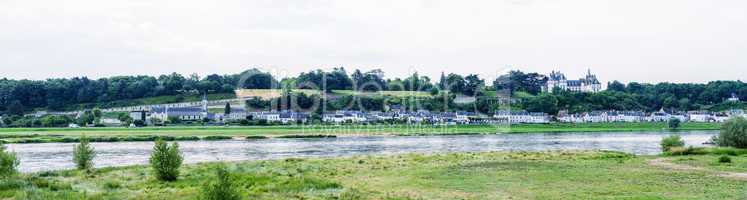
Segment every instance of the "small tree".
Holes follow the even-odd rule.
[[[671,148],[676,147],[684,147],[685,143],[681,138],[679,135],[670,135],[670,136],[663,138],[661,142],[661,146],[664,152],[666,152],[670,151]]]
[[[215,168],[216,176],[214,180],[206,182],[202,188],[201,199],[206,200],[237,200],[242,199],[239,191],[231,175],[228,171],[225,166],[221,165]]]
[[[92,111],[92,113],[94,120],[94,124],[100,124],[102,119],[103,115],[102,111],[98,108],[94,108]]]
[[[230,103],[226,103],[224,110],[224,114],[227,115],[229,115],[231,112],[231,108]]]
[[[740,148],[747,148],[747,120],[742,117],[733,117],[721,126],[721,131],[718,137],[714,138],[715,143],[720,146],[726,146]]]
[[[183,161],[183,157],[176,142],[171,145],[169,145],[161,139],[158,139],[155,143],[153,151],[150,158],[150,164],[155,174],[157,179],[163,181],[174,181],[178,178],[179,174],[179,169]]]
[[[80,139],[80,144],[74,146],[73,153],[73,160],[78,170],[83,170],[90,171],[93,167],[93,159],[95,158],[96,154],[93,147],[91,146],[87,137],[83,135]]]
[[[171,124],[177,124],[182,123],[181,118],[176,116],[169,116],[168,118],[168,122]]]
[[[440,90],[436,87],[432,87],[434,88],[431,88],[429,92],[431,96],[435,96],[439,94]]]
[[[6,147],[0,144],[0,177],[9,177],[15,175],[17,172],[17,168],[20,163],[20,162],[15,153],[11,152],[6,152]]]
[[[681,126],[681,122],[680,119],[676,118],[671,118],[670,120],[669,118],[668,125],[670,129],[677,129]]]
[[[133,118],[127,113],[120,113],[118,116],[118,120],[120,120],[121,121],[123,125],[128,126],[133,122]]]

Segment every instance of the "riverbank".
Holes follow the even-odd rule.
[[[0,142],[11,143],[34,143],[75,141],[75,138],[85,135],[92,138],[104,138],[119,137],[123,138],[134,137],[154,137],[159,136],[182,137],[217,137],[221,136],[230,138],[285,137],[289,135],[297,136],[310,135],[353,136],[367,136],[390,135],[405,136],[428,135],[460,135],[510,133],[551,133],[574,132],[620,132],[643,131],[671,131],[665,123],[595,123],[573,124],[553,123],[555,124],[525,124],[496,126],[488,125],[459,125],[443,126],[421,125],[352,125],[334,126],[330,125],[288,126],[220,127],[187,126],[173,127],[152,127],[130,128],[110,127],[104,128],[0,128]],[[684,123],[676,130],[718,130],[721,125],[716,123]]]
[[[425,154],[411,154],[380,156],[364,156],[329,159],[292,159],[230,163],[226,164],[245,196],[254,199],[544,199],[553,198],[586,199],[739,199],[744,197],[747,186],[744,181],[719,176],[713,173],[700,171],[677,170],[651,165],[650,161],[661,157],[648,156],[638,157],[623,153],[599,151],[572,152],[568,151],[547,152],[512,152]],[[195,199],[204,181],[213,179],[212,169],[217,163],[185,165],[177,182],[163,183],[154,180],[150,170],[143,166],[98,169],[91,175],[72,170],[27,174],[20,178],[0,181],[0,198],[79,199],[84,196],[91,198],[124,199]],[[747,157],[733,157],[736,163],[744,163]],[[675,158],[711,159],[699,156],[686,156]],[[747,170],[745,166],[740,166],[741,170]]]

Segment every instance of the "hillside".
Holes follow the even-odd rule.
[[[421,97],[428,97],[431,95],[427,92],[419,91],[392,91],[370,92],[364,92],[349,90],[333,90],[331,95],[338,96],[352,95],[363,96],[372,96],[379,95],[397,97],[406,97],[410,96]],[[240,98],[244,98],[259,97],[263,99],[267,99],[281,97],[282,91],[278,89],[240,89],[236,91],[236,96]],[[307,95],[320,94],[319,90],[301,89],[294,89],[293,92],[299,93],[303,93]]]
[[[122,107],[144,105],[167,104],[171,103],[190,102],[201,101],[203,96],[199,94],[191,94],[187,95],[170,95],[151,97],[142,98],[125,100],[120,100],[107,102],[76,104],[65,107],[64,111],[70,111],[87,109],[96,108],[107,108]],[[216,93],[214,94],[208,94],[208,100],[214,100],[233,99],[237,96],[233,93]]]

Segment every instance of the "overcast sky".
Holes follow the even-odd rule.
[[[96,78],[120,75],[179,73],[187,74],[236,73],[252,67],[276,70],[289,75],[318,68],[345,67],[349,69],[383,69],[389,77],[400,76],[416,71],[437,78],[441,71],[464,74],[477,73],[489,78],[509,68],[545,73],[554,69],[564,71],[569,78],[578,78],[590,68],[604,82],[611,80],[650,82],[706,82],[710,80],[745,80],[747,66],[747,1],[739,0],[587,0],[476,0],[464,1],[442,0],[373,0],[369,1],[337,0],[316,1],[306,0],[193,1],[185,0],[162,1],[144,0],[115,1],[49,0],[0,0],[0,77],[38,79],[81,76]]]

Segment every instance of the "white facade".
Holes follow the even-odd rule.
[[[591,74],[590,69],[587,75],[583,78],[576,80],[568,80],[565,75],[559,72],[553,71],[548,75],[549,78],[546,84],[543,88],[543,91],[548,92],[553,92],[553,88],[558,88],[562,90],[566,90],[574,92],[598,92],[602,91],[602,87],[601,82],[597,79],[596,75]]]
[[[525,111],[515,112],[501,111],[503,112],[497,112],[493,117],[496,121],[501,122],[507,122],[512,124],[531,123],[549,123],[550,121],[549,115],[545,113],[530,113]]]

